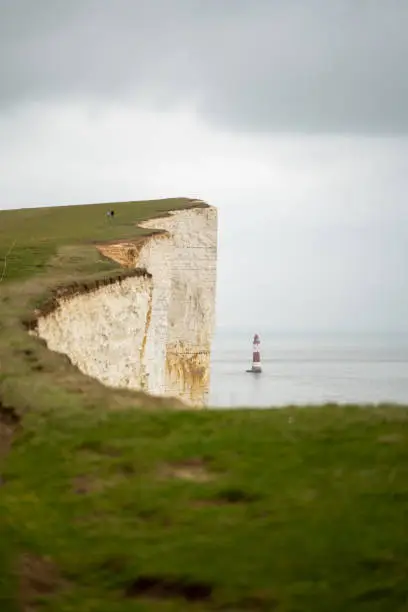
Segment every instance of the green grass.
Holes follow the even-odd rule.
[[[83,245],[88,245],[93,242],[110,240],[118,238],[132,238],[144,232],[135,229],[136,224],[141,220],[150,218],[172,209],[188,206],[188,201],[185,197],[144,202],[125,202],[109,204],[96,204],[80,206],[66,206],[0,211],[0,277],[7,252],[7,268],[4,282],[23,279],[45,270],[52,257],[65,245]],[[113,219],[106,217],[106,211],[113,207],[116,213]]]
[[[47,299],[55,286],[87,282],[122,273],[123,269],[98,254],[93,242],[138,237],[137,221],[189,203],[181,200],[115,204],[115,220],[105,218],[106,205],[0,212],[0,297],[0,612],[34,611],[63,612],[277,611],[286,612],[408,612],[408,413],[405,407],[326,407],[189,412],[163,400],[125,391],[110,390],[79,373],[64,356],[49,352],[43,344],[27,334],[23,321]]]
[[[355,611],[400,611],[408,609],[408,413],[400,408],[342,408],[334,407],[252,411],[157,412],[133,411],[106,413],[88,412],[80,419],[52,412],[45,418],[29,417],[5,466],[0,505],[3,521],[2,545],[13,559],[28,553],[39,559],[50,558],[60,576],[38,590],[44,601],[38,609],[59,612],[83,611],[90,612],[208,610]],[[0,591],[1,610],[12,610],[13,592]],[[150,579],[157,586],[151,592],[136,588]],[[197,592],[198,601],[188,600]]]

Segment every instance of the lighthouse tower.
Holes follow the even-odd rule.
[[[258,334],[255,334],[253,341],[253,348],[252,367],[248,372],[256,373],[260,373],[262,372],[260,356],[260,339]]]

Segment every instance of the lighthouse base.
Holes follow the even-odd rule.
[[[261,366],[252,366],[252,368],[245,371],[248,373],[253,373],[258,374],[262,372],[262,370]]]

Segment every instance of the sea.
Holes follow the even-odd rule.
[[[287,405],[325,404],[334,402],[339,404],[360,403],[366,404],[390,402],[408,405],[408,333],[287,333],[258,330],[261,340],[261,358],[263,371],[259,376],[245,372],[251,367],[253,334],[248,331],[225,329],[216,330],[212,348],[211,382],[209,406],[217,408],[250,407],[281,407]]]

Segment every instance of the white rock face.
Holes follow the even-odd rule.
[[[150,220],[141,226],[165,230],[166,234],[151,238],[142,248],[135,259],[135,266],[145,267],[153,276],[152,320],[151,324],[154,340],[146,350],[146,366],[149,372],[149,392],[153,394],[176,395],[188,403],[197,404],[206,403],[209,387],[210,353],[215,320],[217,241],[217,212],[215,208],[209,207],[174,212],[168,218]]]
[[[68,355],[70,359],[83,373],[96,378],[108,386],[140,389],[143,385],[142,374],[142,366],[144,359],[145,338],[148,334],[148,315],[151,305],[153,286],[152,279],[147,277],[132,277],[99,288],[88,293],[84,293],[60,300],[59,307],[50,314],[39,318],[37,332],[40,337],[46,340],[49,349]]]
[[[207,402],[209,387],[210,355],[215,319],[217,241],[217,210],[211,206],[171,212],[169,216],[144,222],[141,226],[165,231],[146,238],[136,247],[127,241],[98,247],[102,253],[122,263],[146,269],[153,277],[133,277],[61,301],[57,309],[38,320],[38,335],[45,339],[49,348],[67,354],[75,365],[83,372],[110,386],[144,390],[153,395],[175,396],[192,405],[203,405]]]

